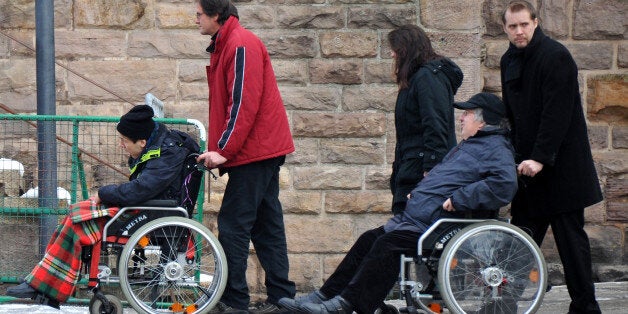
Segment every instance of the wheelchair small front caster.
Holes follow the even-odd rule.
[[[122,303],[118,297],[111,295],[104,295],[108,303],[107,304],[95,296],[90,300],[89,309],[89,314],[123,314],[123,307]]]

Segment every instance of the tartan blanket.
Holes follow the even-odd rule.
[[[110,207],[108,208],[101,205],[97,205],[89,200],[79,202],[70,206],[69,213],[73,223],[77,223],[94,219],[107,216],[112,217],[118,212],[119,208],[117,207]]]
[[[68,214],[52,235],[43,258],[25,279],[33,288],[51,298],[64,302],[73,294],[79,275],[81,264],[81,252],[83,246],[93,245],[102,239],[102,229],[107,220],[117,212],[119,208],[104,208],[92,204],[91,200],[86,200],[72,205]]]

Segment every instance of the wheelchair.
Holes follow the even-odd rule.
[[[190,193],[183,202],[172,200],[154,200],[140,205],[121,208],[117,214],[105,224],[102,240],[92,246],[85,247],[82,252],[83,267],[81,273],[88,278],[87,287],[93,294],[89,302],[89,310],[91,314],[123,314],[123,305],[118,295],[104,293],[103,285],[114,285],[118,286],[127,302],[139,313],[171,313],[200,314],[209,312],[218,302],[225,288],[227,277],[227,264],[225,254],[216,237],[204,226],[191,218],[204,168],[195,164],[195,155],[190,155],[185,165],[188,169],[183,188]]]
[[[398,310],[390,305],[379,312],[398,313],[443,313],[445,308],[450,313],[535,313],[542,302],[546,290],[548,277],[545,260],[538,246],[528,234],[519,228],[504,221],[493,218],[441,218],[418,239],[416,256],[401,255],[401,269],[399,277],[399,294],[406,302],[406,306]]]

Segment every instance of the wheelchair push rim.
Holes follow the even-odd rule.
[[[135,310],[141,313],[173,313],[200,314],[209,312],[218,302],[225,288],[227,277],[227,268],[225,254],[216,237],[205,227],[197,221],[180,217],[165,217],[149,222],[134,233],[124,247],[119,261],[119,273],[121,289],[127,300]]]
[[[500,313],[534,313],[541,304],[547,284],[547,269],[542,253],[531,237],[516,226],[498,221],[488,221],[473,224],[464,228],[453,237],[446,246],[440,258],[438,272],[438,285],[445,304],[451,313],[470,313],[481,311]]]

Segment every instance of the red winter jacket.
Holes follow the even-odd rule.
[[[237,18],[231,16],[220,28],[210,48],[210,65],[206,67],[210,94],[209,105],[208,150],[217,152],[228,160],[222,167],[231,167],[285,155],[294,151],[294,146],[285,109],[280,95],[267,49],[258,37],[241,26]]]

